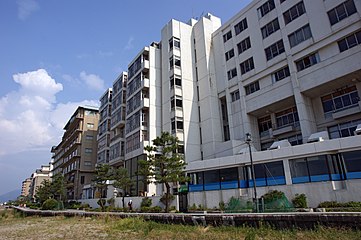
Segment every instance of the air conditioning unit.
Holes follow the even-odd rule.
[[[361,135],[361,124],[358,124],[355,131],[354,132],[355,135]]]
[[[269,149],[268,147],[268,150],[272,150],[279,149],[285,147],[291,147],[291,145],[287,139],[283,139],[285,140],[275,141],[270,147]]]
[[[329,138],[328,133],[327,131],[321,131],[323,132],[319,132],[311,134],[312,135],[308,138],[307,143],[320,142],[326,140],[330,139]]]

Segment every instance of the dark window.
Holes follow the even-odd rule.
[[[237,35],[243,31],[248,28],[247,20],[245,17],[244,19],[239,22],[239,23],[234,26],[236,35]]]
[[[259,186],[268,186],[285,184],[285,177],[284,173],[283,162],[282,161],[278,161],[276,162],[271,162],[263,164],[255,164],[254,166],[256,185]],[[250,185],[253,186],[253,181],[250,181]]]
[[[220,179],[219,170],[212,170],[210,171],[205,171],[204,174],[204,181],[205,187],[204,185],[205,190],[216,190],[220,189]]]
[[[346,1],[334,8],[327,12],[328,14],[329,20],[331,24],[332,25],[333,25],[344,19],[349,16],[357,12],[356,7],[353,1],[354,0],[349,0],[347,1]]]
[[[184,128],[183,122],[183,118],[175,117],[177,118],[172,118],[171,121],[171,127],[172,133],[176,132],[176,130],[183,130]]]
[[[305,13],[305,9],[303,1],[302,1],[298,3],[285,12],[283,14],[285,22],[286,25],[297,18]]]
[[[85,182],[85,176],[81,176],[80,181],[81,184],[84,184]]]
[[[312,35],[311,30],[309,25],[308,24],[299,29],[289,35],[288,36],[291,48],[312,37]]]
[[[319,61],[318,53],[314,53],[314,54],[308,56],[296,62],[297,70],[300,71],[301,71],[314,65],[318,63]]]
[[[257,91],[260,90],[259,81],[256,81],[246,86],[245,87],[246,95],[248,95]]]
[[[291,125],[295,125],[294,124],[299,122],[298,112],[297,111],[296,107],[293,107],[282,111],[275,114],[276,115],[276,119],[277,127],[279,128]]]
[[[238,54],[240,54],[247,50],[247,49],[251,48],[251,46],[250,37],[247,37],[247,38],[243,40],[239,43],[237,45],[238,50]]]
[[[223,35],[223,39],[225,43],[226,42],[230,39],[232,38],[232,32],[230,31],[228,32],[227,33]]]
[[[226,61],[227,61],[233,57],[234,57],[234,49],[231,49],[231,50],[225,53],[225,55]]]
[[[170,50],[174,48],[172,47],[178,48],[179,50],[180,46],[180,40],[177,38],[171,38],[169,41],[169,48]]]
[[[268,0],[267,2],[262,5],[262,6],[257,9],[259,16],[262,17],[275,8],[275,5],[274,0]]]
[[[221,189],[232,189],[237,188],[239,187],[238,182],[239,177],[238,176],[238,169],[239,168],[235,167],[234,168],[220,169],[220,173]]]
[[[286,1],[287,0],[280,0],[280,3],[282,3]]]
[[[267,48],[266,47],[265,52],[267,60],[270,60],[282,53],[286,51],[285,50],[284,45],[282,40],[279,41],[273,44]]]
[[[279,22],[277,18],[275,19],[261,28],[261,32],[262,32],[263,39],[267,37],[273,33],[280,29]]]
[[[258,124],[259,130],[261,137],[263,134],[261,133],[268,133],[268,130],[272,128],[272,124],[271,117],[269,116],[265,116],[267,117],[263,117],[258,119]]]
[[[240,64],[241,72],[241,74],[244,74],[248,72],[253,69],[254,69],[254,64],[253,57],[250,58]]]
[[[334,112],[337,111],[357,105],[360,99],[358,95],[358,92],[356,86],[351,86],[336,91],[332,93],[325,96],[321,97],[321,101],[323,106],[324,113]]]
[[[229,80],[237,76],[237,69],[235,68],[231,70],[230,69],[227,73],[228,79]]]
[[[231,93],[231,98],[232,102],[236,101],[236,100],[240,99],[240,95],[239,90],[237,90]]]
[[[173,85],[181,87],[182,85],[181,77],[179,76],[172,76],[170,79],[170,87],[172,88],[175,86]]]
[[[280,81],[281,80],[289,76],[290,76],[290,74],[289,67],[287,66],[277,71],[273,74],[273,78],[274,82]]]
[[[359,32],[353,33],[353,34],[348,36],[345,38],[338,41],[338,44],[340,51],[341,52],[345,51],[358,45],[361,44],[361,31],[357,31]]]
[[[342,153],[342,154],[344,161],[347,173],[347,175],[346,173],[348,179],[357,178],[361,178],[361,151],[352,151],[354,152],[350,152]]]
[[[361,119],[357,120],[355,120],[346,122],[332,126],[328,128],[328,132],[331,139],[340,138],[344,137],[353,136],[358,124],[361,124]]]

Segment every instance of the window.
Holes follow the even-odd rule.
[[[209,171],[205,171],[204,174],[204,189],[207,190],[216,190],[220,189],[220,179],[219,170],[211,170]]]
[[[174,85],[178,87],[181,87],[182,85],[182,81],[180,76],[176,75],[175,76],[171,76],[170,79],[170,87],[173,88],[174,86]]]
[[[243,31],[248,28],[247,20],[245,17],[244,19],[239,22],[239,23],[234,26],[236,35],[240,34]]]
[[[227,61],[233,57],[234,57],[234,49],[231,49],[231,50],[225,53],[225,55],[226,61]]]
[[[305,13],[305,9],[303,1],[302,1],[298,3],[285,12],[283,13],[284,19],[286,25],[294,20]]]
[[[282,3],[286,1],[287,0],[280,0],[280,3]]]
[[[84,184],[85,182],[85,176],[81,176],[80,181],[81,184]]]
[[[240,64],[241,72],[241,74],[244,74],[248,72],[253,69],[254,69],[254,64],[253,57],[250,58]]]
[[[264,39],[273,33],[280,29],[278,18],[275,19],[261,28],[261,30],[263,38]]]
[[[273,44],[267,48],[266,47],[265,52],[267,60],[270,60],[282,53],[286,51],[285,50],[284,45],[282,40],[279,41]]]
[[[92,165],[91,161],[84,161],[84,166],[92,166]]]
[[[182,97],[180,96],[174,96],[176,97],[171,97],[171,109],[174,109],[175,107],[178,108],[182,108]]]
[[[288,36],[291,48],[312,37],[312,35],[311,30],[309,25],[308,24],[299,29],[289,35]]]
[[[232,38],[232,33],[233,32],[229,31],[227,33],[223,35],[223,41],[226,42],[230,39]]]
[[[237,70],[238,69],[234,68],[233,69],[228,71],[227,73],[228,79],[229,80],[237,76]]]
[[[277,127],[279,128],[284,127],[295,124],[295,123],[299,122],[299,119],[296,107],[293,107],[277,113],[276,114],[276,119]]]
[[[341,110],[357,105],[360,100],[356,86],[350,86],[352,87],[347,87],[336,91],[332,93],[325,96],[321,97],[321,101],[323,106],[324,113],[326,114],[330,112],[333,112]]]
[[[172,56],[169,60],[170,65],[170,69],[172,69],[175,67],[173,66],[179,67],[181,66],[181,62],[179,57],[175,56]]]
[[[240,95],[239,90],[235,90],[237,91],[233,91],[231,94],[231,98],[232,102],[236,101],[236,100],[240,99]]]
[[[183,126],[184,128],[183,123],[183,118],[175,117],[177,118],[172,118],[171,121],[171,129],[173,134],[176,130],[182,130],[184,129]]]
[[[95,111],[87,110],[85,110],[85,115],[88,116],[94,116],[95,115]]]
[[[94,124],[92,123],[87,123],[87,128],[92,129],[94,128]]]
[[[298,135],[291,136],[287,138],[288,142],[293,146],[302,144],[303,142],[302,138],[302,134],[296,134]]]
[[[178,48],[179,50],[180,46],[180,40],[177,38],[171,38],[169,41],[169,48],[170,50],[174,48],[172,47]]]
[[[85,148],[85,153],[92,153],[92,148]]]
[[[238,168],[236,167],[232,168],[222,169],[219,170],[221,186],[221,189],[231,189],[238,188],[238,178],[239,180],[238,173]]]
[[[334,8],[327,12],[329,19],[331,25],[333,25],[344,19],[353,14],[357,12],[355,5],[353,1],[354,0],[349,0],[347,1],[346,1]]]
[[[275,5],[274,0],[268,0],[267,2],[262,5],[262,6],[257,9],[259,16],[262,17],[275,8]]]
[[[278,161],[276,162],[271,162],[263,164],[256,164],[254,165],[255,175],[256,185],[259,186],[265,186],[280,185],[285,184],[285,177],[284,173],[283,162],[282,161]],[[249,187],[253,187],[253,181],[250,181]]]
[[[290,76],[290,74],[289,67],[287,66],[279,70],[272,74],[273,82],[276,82],[281,80],[289,76]]]
[[[361,151],[354,151],[352,152],[348,152],[342,153],[342,157],[343,157],[347,173],[346,174],[347,178],[350,179],[361,178]]]
[[[313,182],[326,181],[330,180],[330,175],[328,167],[328,159],[331,156],[324,155],[320,155],[322,156],[317,156],[300,159],[290,160],[290,166],[292,181],[294,184],[296,183]]]
[[[245,87],[246,95],[248,95],[257,91],[260,90],[259,81],[256,81],[246,86]]]
[[[320,62],[319,58],[318,53],[314,53],[314,54],[308,56],[296,62],[297,70],[300,71],[301,71],[314,65]]]
[[[271,118],[270,116],[266,116],[258,119],[258,124],[260,135],[261,137],[267,135],[268,135],[269,131],[272,127],[272,123]]]
[[[341,138],[344,137],[353,136],[355,131],[358,124],[361,124],[361,119],[357,120],[355,120],[346,122],[332,126],[328,128],[328,132],[331,139]]]
[[[204,178],[203,177],[203,172],[195,172],[197,173],[193,173],[189,174],[191,180],[190,181],[189,186],[189,190],[190,192],[195,191],[202,191],[203,189]]]
[[[239,43],[237,45],[238,50],[238,54],[240,54],[247,50],[247,49],[251,48],[251,46],[250,37],[247,37],[247,38],[243,40]]]
[[[338,45],[341,53],[342,52],[345,51],[356,46],[361,44],[361,31],[359,31],[350,35],[345,38],[338,41]]]
[[[86,135],[86,140],[93,140],[94,136],[92,135]]]

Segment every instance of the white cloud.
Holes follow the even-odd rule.
[[[90,101],[59,103],[56,102],[56,94],[62,90],[63,86],[50,77],[46,70],[40,68],[39,70],[25,73],[20,73],[13,76],[14,81],[20,85],[18,90],[8,93],[6,96],[0,97],[0,127],[2,136],[0,139],[0,155],[12,154],[27,151],[43,149],[49,149],[60,142],[63,132],[63,128],[71,116],[79,105],[88,105],[97,106],[99,101]],[[31,155],[28,159],[31,160]]]
[[[90,89],[99,91],[103,91],[105,88],[104,84],[104,80],[101,79],[98,75],[92,74],[88,74],[84,71],[83,70],[80,74],[80,79],[84,81],[84,82]]]
[[[18,15],[19,19],[24,20],[25,20],[34,12],[40,9],[39,4],[34,0],[17,0],[16,2],[18,6]]]
[[[129,37],[128,41],[125,47],[124,48],[125,50],[129,50],[133,48],[134,48],[133,41],[134,43],[134,39],[131,35],[131,37]]]

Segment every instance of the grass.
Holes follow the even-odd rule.
[[[322,239],[361,239],[361,230],[339,229],[319,227],[313,230],[300,230],[296,229],[288,230],[276,230],[266,226],[260,228],[242,227],[208,227],[162,224],[144,220],[140,218],[132,218],[120,219],[107,216],[97,217],[26,217],[15,213],[11,210],[0,210],[0,239],[68,239],[188,239],[215,239],[219,240],[228,239],[246,239],[250,240],[267,239],[290,239],[295,240]]]

